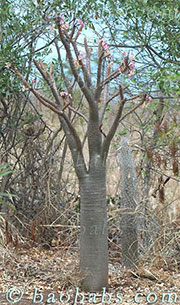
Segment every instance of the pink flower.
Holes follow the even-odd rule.
[[[150,102],[154,101],[152,100],[154,99],[150,96],[151,97],[147,97],[146,100],[147,103]]]
[[[105,39],[104,38],[101,40],[101,44],[104,50],[107,50],[109,47]]]
[[[59,93],[62,98],[68,98],[72,99],[72,95],[67,92],[66,92],[63,91]]]
[[[106,54],[106,55],[110,61],[112,58],[112,57],[110,53],[109,46],[106,41],[104,37],[103,40],[102,38],[99,42],[99,45],[103,46],[102,47],[102,48]]]
[[[28,90],[23,84],[22,88],[22,92],[24,92]]]
[[[121,71],[121,66],[119,66],[117,70],[119,74],[123,73]]]
[[[7,62],[6,61],[5,66],[8,70],[11,66],[11,63]]]
[[[123,51],[125,52],[122,52],[122,56],[127,56],[127,52]]]
[[[33,79],[32,82],[34,85],[36,83],[36,79]]]
[[[136,58],[135,57],[133,54],[130,56],[129,55],[129,60],[132,61]]]
[[[57,16],[56,19],[56,23],[64,23],[64,18],[60,16]]]
[[[62,25],[60,26],[62,30],[63,31],[67,30],[69,27],[69,23],[62,23],[64,24],[60,24]]]
[[[128,77],[132,77],[134,75],[134,71],[131,70],[128,74]]]
[[[83,26],[84,28],[84,22],[80,19],[78,19],[79,22],[82,30]]]
[[[77,68],[81,67],[80,66],[78,60],[74,59],[73,60],[76,67]]]
[[[79,60],[83,60],[83,55],[84,57],[85,52],[79,52],[78,58]]]
[[[135,63],[134,62],[130,62],[129,66],[130,70],[134,70],[135,68]]]

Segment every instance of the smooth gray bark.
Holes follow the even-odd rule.
[[[94,165],[91,168],[88,174],[87,174],[80,179],[81,212],[80,215],[81,224],[80,251],[80,266],[83,278],[83,289],[90,291],[97,291],[102,289],[102,287],[108,287],[108,249],[107,226],[107,215],[106,192],[106,172],[105,168],[102,164],[101,156],[96,156]]]

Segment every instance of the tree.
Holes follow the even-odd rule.
[[[96,78],[94,79],[91,73],[91,65],[90,60],[91,50],[88,46],[86,38],[84,39],[85,59],[78,48],[78,39],[84,26],[82,20],[72,20],[72,24],[71,28],[60,16],[55,19],[55,25],[50,24],[55,37],[55,43],[60,62],[61,70],[66,88],[66,91],[58,92],[55,80],[53,74],[53,67],[51,64],[48,71],[47,66],[40,61],[33,60],[36,67],[48,85],[54,97],[54,103],[43,96],[29,84],[18,70],[12,62],[11,67],[14,72],[41,103],[56,113],[66,136],[67,142],[70,149],[75,169],[79,182],[81,203],[80,208],[81,233],[80,242],[80,266],[83,278],[83,288],[92,291],[96,291],[108,286],[108,251],[107,228],[106,180],[106,162],[111,142],[121,120],[144,103],[146,96],[141,94],[129,98],[124,96],[126,88],[119,84],[119,89],[113,94],[109,96],[107,93],[109,84],[123,75],[131,75],[134,71],[133,57],[123,57],[120,65],[112,70],[111,56],[108,45],[104,38],[100,39],[98,46],[98,53]],[[85,140],[87,137],[89,158],[88,161],[83,153],[83,143],[71,119],[71,112],[75,112],[87,122],[87,130],[85,133]],[[73,108],[73,89],[76,83],[83,94],[88,105],[88,119],[77,110]],[[106,134],[103,132],[103,121],[107,107],[112,100],[116,99],[120,97],[117,113],[110,128]],[[71,86],[67,81],[62,62],[60,51],[62,46],[64,47],[74,80]],[[125,103],[132,100],[138,100],[133,108],[122,116]],[[61,46],[58,45],[59,41],[61,42]],[[58,36],[56,30],[56,29],[58,29]],[[75,61],[73,57],[75,54]]]

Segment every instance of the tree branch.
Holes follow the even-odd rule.
[[[60,25],[59,21],[57,19],[56,24],[57,24],[60,38],[65,48],[68,59],[70,64],[71,70],[80,88],[84,94],[86,98],[89,105],[89,114],[88,135],[88,142],[89,152],[90,164],[93,157],[96,154],[100,154],[101,148],[101,141],[102,137],[101,133],[99,129],[99,120],[98,105],[94,95],[90,89],[86,86],[79,74],[75,66],[71,51],[69,38],[63,32]],[[75,50],[76,54],[79,51]],[[72,44],[72,39],[71,42]]]
[[[86,65],[89,76],[91,77],[91,72],[90,59],[91,51],[92,49],[88,47],[87,40],[85,36],[84,40],[84,44],[86,53]]]
[[[124,118],[128,116],[128,115],[132,113],[143,104],[146,98],[146,95],[144,95],[140,103],[138,104],[134,107],[128,112],[123,116],[121,118],[119,121],[119,123],[124,120]],[[140,96],[138,95],[132,98],[126,100],[128,101],[129,100],[137,99],[136,98]]]
[[[85,83],[89,89],[90,88],[92,87],[92,84],[90,76],[86,67],[83,62],[83,60],[79,59],[79,55],[80,55],[77,48],[76,41],[72,40],[71,39],[71,43],[73,47],[76,57],[81,67],[83,74]]]
[[[75,166],[76,171],[79,176],[83,174],[87,171],[82,152],[82,145],[79,137],[74,127],[64,112],[60,110],[54,105],[46,99],[40,95],[39,95],[37,91],[30,86],[30,85],[24,78],[18,70],[14,67],[12,67],[13,70],[16,75],[20,78],[23,83],[36,97],[41,103],[53,111],[58,114],[60,120],[64,130],[68,143],[70,149],[72,154],[72,156]]]
[[[94,108],[95,106],[95,102],[93,93],[86,87],[82,79],[78,73],[76,68],[74,62],[71,51],[70,44],[69,40],[65,37],[61,29],[60,25],[58,21],[56,21],[57,27],[58,25],[59,36],[64,46],[67,53],[67,54],[72,72],[78,84],[85,96],[90,107]]]
[[[57,39],[54,40],[57,52],[58,58],[59,63],[62,76],[65,83],[66,88],[72,95],[72,93],[69,87],[69,84],[64,72],[64,68],[62,62],[61,54],[59,49]]]
[[[106,84],[104,88],[103,94],[103,98],[101,103],[100,116],[99,114],[100,118],[100,124],[102,124],[103,118],[106,110],[107,104],[107,96],[108,88],[108,84]],[[107,68],[106,75],[106,80],[110,74],[111,68],[111,63],[110,63]],[[119,95],[119,90],[118,93],[116,96]]]
[[[99,43],[98,50],[98,62],[97,75],[96,90],[95,96],[99,95],[97,93],[99,86],[101,90],[102,86],[100,86],[102,74],[102,69],[103,55],[104,53],[102,49],[101,51],[101,46]]]
[[[102,147],[102,151],[101,154],[104,161],[105,162],[107,157],[111,141],[116,131],[119,124],[119,121],[121,117],[125,102],[126,102],[126,100],[123,96],[123,91],[121,85],[119,88],[119,92],[121,99],[118,111],[116,116],[108,133],[105,139],[104,140]]]
[[[75,109],[71,106],[67,107],[73,112],[80,116],[81,117],[87,122],[85,123],[88,123],[88,119],[81,113],[77,110]]]
[[[123,116],[122,115],[123,108],[126,101],[133,100],[139,97],[139,95],[137,95],[133,97],[128,99],[124,98],[123,91],[122,87],[120,85],[120,89],[119,92],[121,101],[120,104],[119,109],[110,129],[105,139],[104,140],[102,148],[102,156],[105,162],[107,157],[111,141],[115,133],[120,122],[127,116],[131,113],[133,112],[143,104],[146,98],[146,93],[145,96],[144,94],[140,103],[134,107],[128,112]]]
[[[35,65],[45,80],[49,86],[56,101],[57,105],[60,105],[58,106],[62,107],[61,102],[61,100],[57,89],[56,86],[55,82],[51,74],[52,73],[49,73],[46,69],[45,65],[40,61],[42,60],[39,60],[39,65],[35,59],[33,59],[33,61]]]
[[[57,109],[56,105],[52,103],[45,98],[41,95],[32,87],[30,85],[25,79],[19,71],[14,67],[12,67],[12,69],[14,72],[20,79],[26,88],[28,88],[36,97],[42,104],[50,109],[54,112],[58,114],[60,114],[60,110]]]

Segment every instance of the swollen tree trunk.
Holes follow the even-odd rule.
[[[133,268],[137,266],[138,260],[138,231],[137,224],[138,226],[137,219],[138,221],[137,212],[137,183],[134,162],[132,156],[130,147],[129,147],[127,138],[121,139],[119,150],[119,155],[121,172],[122,188],[122,199],[121,204],[122,214],[120,218],[121,239],[122,255],[122,265],[128,268]]]
[[[90,291],[97,291],[102,289],[102,287],[108,287],[108,250],[107,227],[107,215],[106,192],[106,174],[105,169],[102,165],[102,161],[98,164],[96,163],[85,176],[80,179],[81,211],[80,217],[81,221],[80,253],[80,266],[83,278],[83,289]]]

